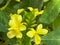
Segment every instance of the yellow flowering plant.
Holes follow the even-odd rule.
[[[34,38],[35,41],[35,44],[40,44],[41,41],[41,39],[39,35],[44,35],[48,33],[48,30],[47,29],[42,29],[43,26],[42,24],[39,24],[39,25],[37,24],[35,19],[36,19],[36,16],[38,16],[39,14],[42,14],[42,11],[41,12],[38,12],[38,9],[35,9],[33,10],[33,8],[31,7],[26,8],[29,9],[30,11],[32,11],[32,12],[28,12],[23,9],[19,9],[17,10],[17,14],[13,14],[12,13],[10,14],[10,19],[8,24],[9,24],[8,33],[7,33],[7,36],[9,39],[11,39],[13,38],[16,37],[17,39],[19,38],[23,40],[23,37],[27,37],[27,39],[32,40],[32,39],[29,39],[29,38]],[[37,26],[36,30],[34,29],[35,26]],[[23,15],[21,15],[22,12],[24,12],[24,14]],[[22,33],[22,31],[25,33]],[[33,13],[33,11],[35,12]],[[24,21],[23,23],[22,21]],[[35,15],[37,15],[35,16]],[[23,18],[23,17],[25,17]],[[26,35],[24,36],[24,35]],[[32,18],[32,19],[31,18]],[[38,25],[38,26],[37,25]],[[30,42],[30,41],[29,42]]]
[[[59,16],[60,12],[60,0],[0,0],[0,45],[60,45],[59,41],[60,42],[60,40],[59,40],[60,38],[60,14]]]

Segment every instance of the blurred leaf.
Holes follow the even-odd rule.
[[[0,8],[0,10],[4,10],[9,4],[11,0],[8,0],[4,6]]]
[[[22,45],[31,45],[31,42],[30,37],[29,39],[26,35],[22,40]]]
[[[44,15],[43,13],[39,20],[40,22],[45,24],[49,24],[55,20],[59,13],[60,4],[60,0],[51,0],[47,5],[44,10],[45,10]]]
[[[24,0],[26,1],[22,0],[22,7],[26,8],[31,6],[32,7],[41,9],[43,5],[43,0]]]
[[[53,23],[53,29],[55,30],[60,29],[60,15],[58,15],[58,16]]]
[[[8,13],[4,12],[5,11],[0,11],[0,31],[6,32],[8,27],[7,24],[8,26],[8,20],[9,18]]]
[[[51,32],[47,35],[42,37],[42,41],[41,45],[60,45],[60,29],[56,30],[52,32]]]
[[[0,5],[3,1],[4,0],[0,0]]]
[[[48,0],[44,0],[44,2],[50,1]]]
[[[42,37],[42,44],[40,45],[60,45],[60,15],[58,15],[58,16],[53,23],[53,31],[49,33],[45,36]]]

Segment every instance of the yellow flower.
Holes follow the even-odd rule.
[[[15,0],[18,2],[20,2],[20,0]]]
[[[45,13],[44,12],[44,10],[42,10],[38,13],[41,14]]]
[[[25,10],[23,9],[18,9],[17,12],[17,14],[19,14]]]
[[[29,10],[34,12],[35,17],[39,15],[39,14],[43,14],[44,10],[38,11],[38,8],[33,9],[32,7],[28,7]]]
[[[31,30],[27,32],[27,36],[31,38],[34,38],[35,39],[35,43],[38,44],[40,44],[41,40],[40,36],[39,35],[39,34],[44,35],[48,33],[48,30],[46,29],[42,29],[42,24],[40,24],[38,25],[36,30],[33,29],[35,28],[31,28]]]
[[[20,32],[26,30],[26,26],[24,24],[23,26],[22,20],[22,16],[17,14],[10,14],[11,18],[11,21],[10,19],[9,24],[10,28],[8,28],[9,32],[7,34],[8,38],[10,38],[10,39],[14,37],[18,38],[22,38],[22,33]]]
[[[33,11],[33,8],[32,7],[28,7],[29,10],[32,11]]]

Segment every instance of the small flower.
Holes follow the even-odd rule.
[[[20,2],[20,0],[15,0],[18,2]]]
[[[29,10],[32,11],[33,11],[33,8],[32,7],[28,7]]]
[[[38,13],[41,14],[45,13],[44,12],[44,10],[42,10]]]
[[[25,10],[23,9],[18,9],[17,12],[17,14],[19,14]]]
[[[38,44],[40,44],[41,40],[40,36],[39,35],[39,34],[44,35],[48,33],[48,30],[46,29],[42,29],[42,24],[40,24],[38,25],[36,30],[33,29],[35,28],[31,28],[31,30],[27,32],[27,36],[31,38],[34,38],[35,39],[35,43]]]
[[[10,19],[9,24],[10,28],[8,28],[9,32],[7,34],[8,38],[10,38],[10,39],[14,37],[18,38],[22,38],[22,33],[20,32],[26,30],[26,26],[24,24],[23,26],[22,20],[22,16],[17,14],[10,14],[11,18],[11,21]]]
[[[28,7],[29,10],[34,12],[35,17],[39,15],[39,14],[43,14],[44,10],[38,11],[38,8],[33,9],[32,7]]]

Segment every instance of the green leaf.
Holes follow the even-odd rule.
[[[41,45],[45,45],[43,44],[48,45],[60,45],[60,15],[58,15],[58,16],[53,23],[53,24],[52,28],[53,26],[53,31],[49,33],[45,36],[42,37],[42,41]]]
[[[51,32],[47,35],[42,37],[42,41],[41,45],[60,45],[60,29],[56,30],[52,32]]]
[[[22,45],[32,45],[31,42],[31,38],[27,37],[26,33],[31,29],[28,28],[32,28],[32,24],[33,25],[37,22],[33,22],[35,21],[35,16],[34,18],[33,12],[29,12],[28,10],[28,12],[24,11],[23,17],[23,21],[27,22],[26,23],[26,27],[27,27],[26,31],[23,32]],[[33,27],[35,27],[34,25]]]
[[[0,5],[3,1],[4,0],[0,0]]]
[[[31,39],[29,37],[25,36],[22,40],[22,45],[33,45],[31,43]]]
[[[30,6],[40,9],[42,8],[43,4],[43,0],[30,0]]]
[[[4,6],[0,8],[0,10],[4,10],[9,4],[11,0],[8,0]]]
[[[8,13],[4,12],[5,11],[0,11],[0,31],[5,32],[7,31],[8,25],[8,20],[9,18]]]
[[[53,23],[53,29],[55,30],[60,29],[60,15],[58,15],[58,16]]]
[[[58,15],[60,11],[59,12],[60,4],[60,0],[51,0],[47,5],[45,9],[43,10],[45,10],[44,14],[42,14],[39,20],[39,22],[46,24],[50,24],[51,23],[55,20]]]
[[[43,0],[24,0],[26,1],[22,0],[22,7],[26,8],[31,6],[32,7],[41,9],[43,5]]]

